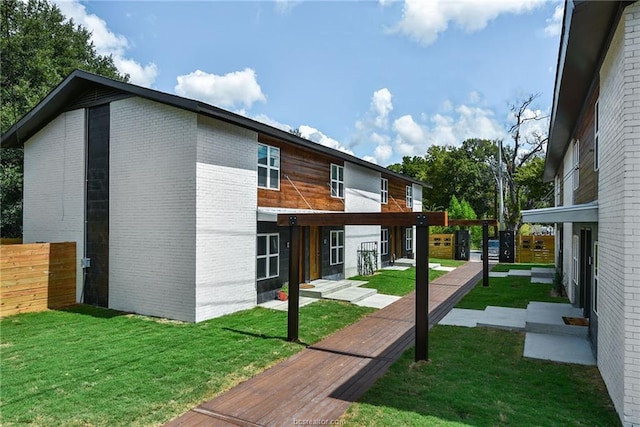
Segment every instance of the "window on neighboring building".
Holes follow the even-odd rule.
[[[344,167],[335,164],[331,164],[331,196],[333,197],[344,198]]]
[[[279,234],[258,234],[257,239],[257,279],[260,280],[269,278],[278,277],[279,273]]]
[[[412,251],[413,249],[413,228],[408,228],[406,229],[405,238],[405,247],[406,251]]]
[[[384,204],[388,204],[388,180],[382,177],[381,182],[381,203]]]
[[[279,190],[280,176],[280,149],[278,148],[262,144],[258,144],[258,187],[269,189]]]
[[[594,275],[593,298],[593,309],[597,314],[598,308],[598,292],[599,294],[598,285],[598,241],[594,241],[594,256],[593,263]]]
[[[381,255],[387,255],[389,252],[389,230],[386,228],[382,228],[381,231]]]
[[[413,208],[413,189],[412,185],[407,185],[406,188],[406,206],[410,208]]]
[[[574,190],[578,189],[579,185],[579,166],[580,162],[579,149],[579,140],[575,139],[573,146],[573,188]]]
[[[330,264],[335,265],[344,263],[344,231],[340,230],[332,230],[330,233]]]
[[[579,273],[579,235],[573,235],[572,242],[572,282],[577,286],[579,279],[578,277]]]
[[[597,171],[599,167],[599,99],[595,104],[595,109],[594,126],[595,130],[594,143],[594,170]]]

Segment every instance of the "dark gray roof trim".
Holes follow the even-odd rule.
[[[633,2],[567,0],[565,4],[564,19],[558,58],[554,94],[544,175],[544,181],[552,181],[562,163],[565,153],[594,80],[597,76],[601,62],[610,42],[612,33],[624,7]]]
[[[67,105],[82,95],[93,85],[101,85],[122,92],[214,118],[318,152],[345,160],[352,163],[429,188],[433,188],[430,184],[417,180],[347,154],[302,138],[290,133],[205,103],[115,80],[80,70],[75,70],[55,88],[37,105],[8,130],[1,138],[1,148],[19,147],[63,111]]]

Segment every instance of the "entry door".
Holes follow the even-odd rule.
[[[583,316],[587,318],[591,317],[592,303],[592,268],[593,264],[592,243],[592,238],[591,229],[580,229],[580,293],[583,306]]]
[[[320,279],[321,275],[321,248],[320,241],[321,243],[320,228],[318,227],[314,227],[310,227],[309,250],[310,268],[309,266],[310,274],[310,280]]]

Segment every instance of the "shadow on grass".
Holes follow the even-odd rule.
[[[286,342],[288,342],[287,337],[281,336],[274,336],[260,333],[256,333],[227,327],[223,327],[220,329],[243,335],[261,339],[272,340],[276,340]],[[299,340],[294,343],[307,347],[310,345]]]
[[[96,318],[110,319],[122,316],[129,315],[130,313],[118,311],[101,307],[94,306],[83,304],[79,304],[72,306],[55,310],[60,311],[73,313],[90,316]]]

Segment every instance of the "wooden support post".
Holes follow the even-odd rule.
[[[483,242],[482,246],[483,268],[483,286],[485,287],[489,286],[489,270],[488,263],[489,265],[488,254],[488,222],[484,220],[482,224]]]
[[[426,214],[417,217],[416,234],[416,283],[415,332],[415,361],[428,360],[428,329],[429,325],[428,306],[429,294],[428,290],[429,258],[429,251],[428,222]]]
[[[299,335],[299,276],[300,278],[299,269],[301,252],[300,243],[300,237],[301,233],[300,226],[297,225],[297,218],[294,216],[290,216],[290,242],[289,265],[289,285],[288,308],[288,330],[287,341],[298,341]]]

